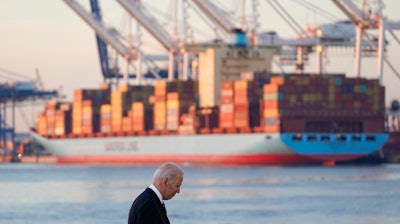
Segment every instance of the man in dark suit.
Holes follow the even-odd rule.
[[[176,193],[180,193],[180,188],[183,181],[183,176],[184,174],[182,168],[174,163],[168,162],[161,165],[155,172],[153,178],[153,183],[140,194],[134,201],[130,209],[128,220],[128,224],[170,224],[164,204],[164,200],[168,200],[174,197]]]

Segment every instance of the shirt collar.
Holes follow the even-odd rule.
[[[160,192],[152,183],[149,187],[151,189],[155,192],[161,203],[162,204],[164,204],[161,193]]]

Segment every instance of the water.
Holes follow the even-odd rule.
[[[271,223],[309,224],[313,223],[336,224],[358,223],[375,224],[400,224],[399,210],[400,206],[400,165],[380,165],[378,166],[347,166],[325,167],[314,166],[302,167],[184,167],[185,177],[181,192],[166,204],[171,223],[177,224],[246,223],[258,224]],[[150,166],[64,166],[53,164],[0,164],[0,223],[59,224],[127,223],[127,215],[133,199],[150,184],[152,175],[156,167]]]

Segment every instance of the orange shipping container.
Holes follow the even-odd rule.
[[[281,85],[284,84],[285,80],[286,79],[282,76],[272,76],[270,79],[270,83],[273,84]]]
[[[273,133],[280,132],[280,129],[278,125],[267,125],[269,126],[264,126],[264,132],[269,133]]]
[[[111,126],[112,132],[118,132],[122,131],[122,123],[116,124],[113,123]]]
[[[234,87],[234,81],[222,81],[221,84],[221,89],[233,89]]]
[[[232,97],[234,96],[234,92],[233,89],[221,89],[220,93],[221,97]]]
[[[249,113],[248,111],[244,111],[240,112],[236,111],[234,114],[234,119],[243,120],[248,120],[249,118]]]
[[[231,112],[222,113],[221,111],[220,116],[220,120],[233,120],[234,118],[234,114],[233,112],[229,113]]]
[[[130,117],[123,117],[122,120],[122,130],[127,132],[132,131],[132,121]]]
[[[249,120],[247,119],[235,119],[234,122],[234,126],[240,128],[249,127]]]
[[[277,84],[264,84],[263,88],[263,92],[266,93],[275,93],[279,91],[279,88]]]
[[[240,104],[234,104],[234,109],[235,113],[238,112],[246,111],[247,113],[249,110],[249,104],[247,103],[244,103]]]
[[[163,80],[160,80],[156,81],[154,89],[154,95],[159,96],[159,95],[164,96],[165,96],[167,92],[166,91],[167,82]]]
[[[101,126],[106,125],[111,125],[111,119],[107,118],[108,119],[102,119],[100,120],[100,124]]]
[[[234,123],[233,120],[221,120],[220,123],[220,128],[230,128],[234,127]]]
[[[266,109],[278,109],[279,107],[279,101],[272,101],[268,100],[270,101],[263,101],[263,108]]]

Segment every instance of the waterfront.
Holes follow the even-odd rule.
[[[299,224],[322,223],[333,224],[342,223],[375,223],[396,224],[400,222],[398,211],[400,195],[400,165],[359,166],[335,166],[331,167],[315,166],[287,167],[207,167],[185,166],[185,180],[180,194],[166,203],[171,223],[184,223],[198,224],[219,223],[295,223]],[[58,223],[82,224],[101,223],[126,223],[127,214],[132,201],[150,182],[155,166],[63,166],[55,164],[0,164],[0,223],[29,223],[33,224]]]

